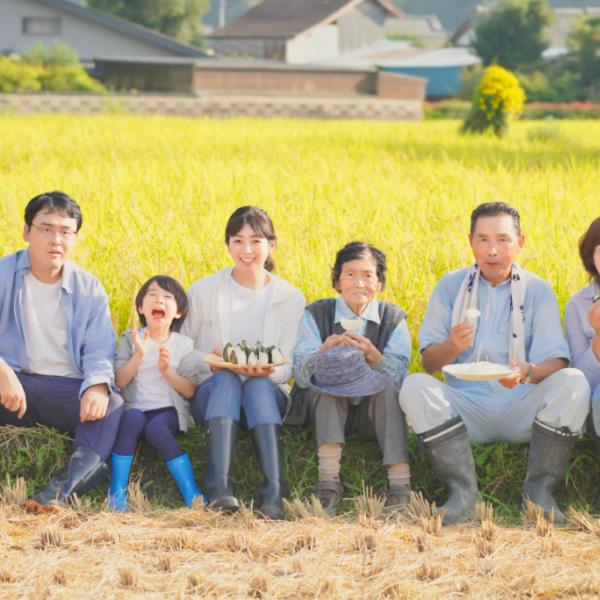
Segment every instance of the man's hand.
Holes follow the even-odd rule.
[[[331,348],[338,346],[342,344],[347,343],[347,338],[345,338],[345,335],[337,335],[333,334],[326,338],[319,350],[321,353]]]
[[[457,355],[474,345],[474,329],[472,325],[468,323],[462,323],[455,326],[450,329],[450,334],[448,338]]]
[[[8,410],[12,412],[17,412],[17,418],[21,419],[25,414],[27,407],[26,399],[24,390],[14,371],[6,363],[0,364],[0,403]]]
[[[382,359],[382,355],[367,337],[361,336],[350,331],[346,331],[342,337],[346,338],[345,343],[359,349],[364,355],[366,361],[372,368]]]
[[[169,369],[170,365],[171,354],[168,348],[162,346],[159,348],[158,367],[159,371],[163,374]]]
[[[520,363],[512,362],[511,366],[515,372],[505,377],[498,380],[498,383],[509,389],[513,388],[526,378],[530,368],[529,363]]]
[[[100,420],[105,417],[107,410],[109,396],[108,392],[108,388],[106,384],[99,384],[88,387],[84,392],[80,401],[80,418],[81,422],[88,422]]]

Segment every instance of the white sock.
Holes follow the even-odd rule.
[[[331,443],[327,444],[324,444],[318,447],[318,461],[319,477],[320,481],[329,480],[339,481],[340,463],[342,452],[342,444],[338,443]]]
[[[388,478],[390,486],[394,485],[395,486],[410,485],[410,471],[409,464],[405,462],[388,465]]]

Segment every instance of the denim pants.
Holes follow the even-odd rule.
[[[19,420],[16,412],[9,411],[4,406],[0,406],[0,424],[24,427],[32,427],[39,423],[74,435],[74,446],[81,446],[93,449],[104,461],[109,457],[113,447],[123,412],[123,400],[118,393],[112,392],[109,396],[107,412],[104,418],[96,421],[80,422],[80,395],[81,379],[15,372],[25,392],[27,407],[25,415]]]
[[[176,435],[180,433],[177,413],[175,409],[170,407],[144,411],[134,408],[125,411],[121,421],[113,453],[126,456],[134,455],[139,437],[143,434],[146,441],[159,455],[165,462],[183,455],[183,451],[176,439]]]
[[[223,369],[215,373],[201,383],[197,389],[191,407],[191,414],[196,422],[202,422],[217,418],[228,418],[239,422],[242,408],[246,418],[248,430],[264,424],[282,424],[282,417],[286,411],[287,399],[281,390],[267,377],[249,377],[244,380],[233,372]]]

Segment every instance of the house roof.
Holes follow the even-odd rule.
[[[181,42],[171,37],[153,30],[101,11],[80,5],[68,0],[33,0],[41,4],[50,7],[65,13],[73,15],[136,39],[149,43],[183,56],[198,57],[207,56],[203,51],[195,47]]]
[[[449,48],[429,49],[417,48],[405,41],[381,40],[368,47],[360,48],[327,60],[319,61],[319,64],[350,68],[364,68],[369,67],[392,68],[396,67],[429,68],[472,66],[481,62],[480,58],[463,48]]]
[[[346,12],[351,10],[366,0],[265,0],[225,26],[210,34],[209,38],[291,38],[317,25],[330,23]],[[402,16],[403,12],[399,9],[389,0],[372,0],[380,5],[392,16]]]

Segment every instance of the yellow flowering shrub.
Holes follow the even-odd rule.
[[[499,66],[491,66],[486,68],[475,92],[471,109],[464,122],[461,131],[465,133],[475,132],[476,133],[483,132],[491,128],[496,135],[501,136],[506,130],[510,121],[519,117],[522,113],[526,97],[525,93],[515,75],[509,71]]]

